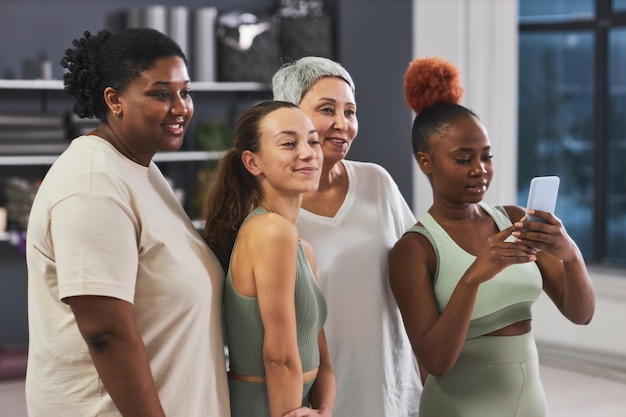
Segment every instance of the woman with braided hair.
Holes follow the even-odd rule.
[[[87,32],[67,50],[61,65],[69,70],[64,77],[66,91],[75,98],[74,112],[80,117],[99,118],[98,129],[76,138],[51,167],[39,189],[30,214],[27,237],[29,328],[29,355],[25,389],[29,416],[64,417],[100,417],[230,416],[221,316],[223,272],[216,257],[207,247],[152,159],[157,151],[178,151],[194,110],[185,55],[173,40],[153,29],[130,29],[114,33],[103,30],[94,35]]]
[[[559,219],[549,212],[527,211],[547,223],[528,222],[525,209],[517,206],[491,206],[482,202],[494,175],[493,155],[487,132],[475,113],[459,104],[464,91],[459,84],[459,71],[453,64],[440,58],[418,58],[409,65],[405,75],[405,94],[407,101],[416,114],[412,131],[413,151],[420,169],[429,179],[433,192],[433,205],[397,243],[390,254],[390,284],[402,314],[406,330],[419,363],[428,372],[420,402],[420,417],[473,417],[496,416],[541,417],[547,414],[544,393],[540,379],[536,347],[531,327],[531,306],[543,289],[567,319],[577,324],[589,324],[595,309],[594,292],[581,253]]]

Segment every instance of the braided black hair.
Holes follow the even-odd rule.
[[[187,59],[177,43],[157,30],[146,28],[133,28],[123,30],[115,34],[105,29],[98,32],[95,36],[86,30],[83,37],[72,41],[74,48],[67,49],[60,63],[67,71],[63,77],[66,92],[76,99],[73,110],[81,118],[97,118],[103,121],[106,117],[107,109],[103,93],[105,88],[112,87],[121,93],[136,76],[153,67],[157,59],[178,56],[187,64]]]

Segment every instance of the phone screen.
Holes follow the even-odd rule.
[[[560,180],[558,176],[542,176],[540,177],[535,177],[531,180],[527,204],[526,208],[529,209],[545,211],[552,213],[554,213]],[[529,215],[527,217],[529,221],[544,221],[540,219]]]

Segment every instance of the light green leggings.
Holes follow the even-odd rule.
[[[491,416],[530,417],[545,417],[547,413],[545,397],[540,378],[537,351],[533,335],[529,333],[518,336],[483,336],[466,341],[459,359],[451,371],[440,377],[429,375],[424,386],[420,402],[419,417],[484,417]]]
[[[229,384],[231,408],[231,417],[270,417],[269,402],[266,384],[260,383],[253,383],[240,381],[229,379]],[[310,406],[310,392],[315,380],[303,384],[303,395],[302,406]]]

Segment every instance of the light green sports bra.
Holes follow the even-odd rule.
[[[542,276],[535,262],[530,262],[507,267],[492,279],[481,284],[479,288],[467,335],[467,339],[487,334],[516,322],[532,318],[531,307],[542,291]],[[476,258],[459,247],[430,214],[426,213],[418,221],[424,226],[414,226],[406,232],[421,233],[431,242],[437,257],[437,267],[433,281],[434,291],[440,313],[444,310],[461,277]],[[479,202],[481,208],[493,218],[500,231],[512,225],[503,207],[492,207]]]
[[[240,294],[234,287],[230,267],[225,280],[224,297],[224,314],[226,333],[226,341],[229,352],[229,369],[241,375],[264,376],[263,349],[264,329],[256,297],[250,297]],[[309,265],[302,243],[298,241],[295,296],[297,339],[303,372],[309,371],[319,366],[319,356],[318,335],[325,322],[327,314],[326,302]],[[250,213],[244,221],[255,215],[267,213],[266,209],[257,208]]]

